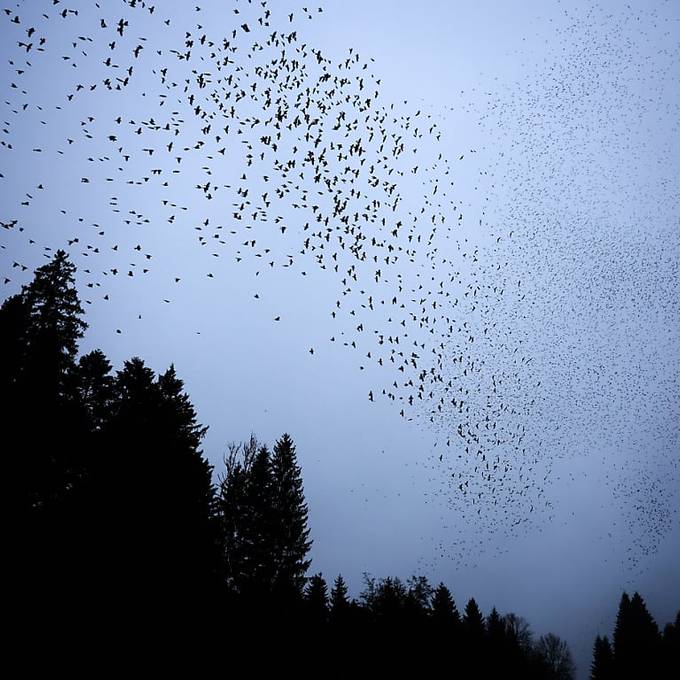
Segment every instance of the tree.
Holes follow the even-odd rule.
[[[338,575],[335,580],[330,595],[330,619],[331,623],[338,626],[342,626],[347,623],[350,607],[350,601],[348,597],[348,589],[342,575]]]
[[[465,613],[463,619],[464,628],[468,636],[475,640],[480,640],[483,638],[485,631],[485,626],[484,619],[474,598],[470,598],[465,608]]]
[[[75,268],[64,251],[59,250],[50,262],[36,270],[32,282],[22,288],[21,292],[5,301],[0,309],[0,385],[4,402],[1,421],[6,478],[11,481],[10,492],[17,525],[22,529],[10,538],[17,541],[12,553],[16,558],[17,580],[25,595],[25,610],[58,611],[65,606],[76,607],[76,590],[82,566],[76,552],[83,543],[80,519],[85,513],[81,504],[83,487],[89,477],[89,460],[86,454],[86,420],[79,403],[74,377],[78,342],[88,325],[81,319],[83,312],[75,286]],[[71,593],[63,602],[59,593]]]
[[[253,546],[263,542],[268,539],[261,522],[257,522],[257,516],[262,517],[265,508],[252,507],[261,496],[257,496],[253,493],[256,488],[251,481],[253,465],[258,452],[265,455],[253,434],[244,444],[231,443],[228,447],[228,452],[224,458],[224,473],[220,476],[217,504],[217,514],[220,525],[221,548],[223,557],[226,586],[236,596],[243,595],[249,581],[253,576],[251,571]],[[264,485],[269,486],[269,467],[267,455],[266,460],[260,460],[260,474],[264,479]],[[253,535],[258,530],[258,536]]]
[[[111,413],[102,429],[103,454],[97,467],[95,482],[98,496],[101,534],[98,544],[101,567],[111,578],[112,607],[135,600],[147,611],[168,606],[207,606],[205,589],[214,581],[217,568],[216,534],[212,520],[213,490],[211,478],[212,468],[202,456],[200,444],[206,430],[196,422],[196,414],[173,367],[158,377],[138,358],[132,358],[116,375]]]
[[[306,572],[311,562],[307,556],[312,543],[309,539],[310,530],[307,525],[308,511],[304,496],[301,470],[297,463],[295,447],[292,440],[288,434],[284,434],[275,444],[271,462],[272,504],[272,515],[274,523],[271,548],[275,562],[274,586],[278,595],[285,599],[289,597],[299,598],[304,587]]]
[[[408,581],[408,587],[405,599],[405,611],[407,619],[410,625],[423,629],[426,620],[430,614],[430,602],[432,598],[433,589],[428,580],[425,576],[412,576]]]
[[[440,583],[435,589],[431,602],[431,617],[436,626],[449,629],[452,628],[460,623],[460,617],[450,591],[444,583]]]
[[[64,251],[59,250],[50,262],[36,270],[33,281],[4,303],[0,312],[2,327],[2,351],[0,375],[5,402],[3,430],[6,450],[17,452],[11,461],[17,467],[11,472],[21,511],[33,514],[45,510],[51,514],[54,504],[62,504],[84,476],[82,454],[82,421],[78,412],[73,378],[78,342],[88,325],[80,318],[83,312],[75,287],[75,268]]]
[[[614,680],[614,661],[612,649],[607,636],[601,637],[598,635],[595,640],[593,651],[593,660],[591,666],[591,680]]]
[[[533,640],[532,632],[529,623],[522,617],[512,612],[505,615],[504,618],[508,635],[516,642],[520,649],[526,652],[531,649]]]
[[[617,614],[613,638],[613,647],[615,662],[617,667],[621,668],[625,667],[632,650],[632,637],[630,610],[630,598],[624,590],[621,597]]]
[[[573,680],[575,673],[575,666],[567,643],[552,633],[540,637],[536,645],[535,650],[541,660],[549,672],[549,677],[555,680]]]
[[[305,600],[307,611],[308,621],[315,631],[320,626],[324,626],[328,621],[329,614],[327,585],[321,573],[311,576],[305,592]]]
[[[79,398],[87,414],[89,421],[89,429],[93,432],[100,432],[110,414],[115,394],[115,388],[114,379],[111,373],[112,366],[101,350],[95,350],[79,358],[77,369],[77,383],[79,394]]]
[[[662,643],[662,667],[664,675],[662,677],[670,679],[680,674],[680,611],[677,612],[674,622],[669,622],[664,628]]]

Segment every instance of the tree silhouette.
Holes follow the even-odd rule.
[[[643,677],[658,678],[676,678],[680,670],[680,657],[677,633],[677,629],[680,613],[676,617],[675,624],[670,623],[665,627],[663,637],[659,632],[658,626],[649,612],[642,597],[636,592],[631,599],[624,591],[619,602],[614,633],[614,644],[612,650],[607,639],[598,636],[595,641],[591,673],[593,678],[608,677],[624,680]]]
[[[617,614],[613,638],[613,646],[617,669],[624,669],[629,659],[632,654],[633,640],[633,635],[630,612],[630,599],[627,593],[623,592],[621,597]]]
[[[573,680],[575,672],[575,666],[568,645],[556,635],[549,633],[540,637],[536,645],[535,649],[542,663],[547,670],[548,677],[555,680]]]
[[[595,641],[593,651],[593,660],[591,666],[591,672],[590,676],[591,680],[614,680],[615,676],[614,671],[614,663],[613,652],[607,636],[601,637],[598,635]]]
[[[0,305],[0,382],[7,404],[3,412],[2,435],[13,505],[18,518],[9,560],[21,597],[22,621],[56,634],[68,616],[80,620],[80,629],[65,629],[73,640],[88,627],[100,631],[105,622],[124,620],[126,630],[156,630],[168,626],[244,633],[229,639],[246,641],[256,629],[257,643],[291,666],[301,660],[293,639],[303,629],[309,639],[350,650],[349,661],[380,673],[412,667],[422,676],[447,663],[462,677],[510,677],[561,680],[573,677],[573,663],[566,643],[553,634],[543,635],[534,646],[528,622],[512,613],[502,617],[494,607],[486,621],[473,597],[467,603],[462,622],[448,587],[441,582],[434,590],[424,576],[366,578],[360,601],[350,599],[344,578],[337,576],[330,594],[321,572],[307,579],[311,541],[301,471],[292,439],[285,433],[271,451],[252,436],[246,444],[230,445],[216,491],[211,467],[200,451],[205,431],[173,365],[160,375],[135,356],[114,374],[106,356],[97,349],[77,359],[78,343],[86,327],[74,283],[75,269],[61,250],[51,262],[37,270],[34,281]],[[678,677],[680,613],[661,635],[641,596],[622,594],[611,648],[606,637],[595,639],[591,679]]]
[[[64,251],[59,250],[50,262],[36,270],[33,281],[4,303],[0,315],[3,330],[2,389],[8,409],[4,412],[7,449],[23,450],[26,454],[13,459],[18,466],[13,475],[24,511],[32,514],[62,503],[83,477],[81,444],[82,424],[74,391],[74,371],[78,342],[88,325],[80,318],[83,313],[75,286],[75,268]],[[34,427],[37,421],[42,427]]]
[[[115,393],[115,385],[114,378],[111,373],[112,366],[101,350],[95,350],[79,358],[76,372],[79,397],[89,420],[89,429],[93,432],[100,432],[108,418],[114,403]]]
[[[470,639],[476,640],[480,640],[483,638],[485,631],[485,626],[484,619],[474,598],[470,598],[465,608],[465,611],[463,619],[463,625],[466,632]]]
[[[111,607],[131,606],[149,616],[158,616],[169,607],[176,610],[206,604],[207,590],[216,581],[218,568],[217,536],[212,518],[213,490],[211,478],[212,468],[203,457],[199,446],[206,430],[196,422],[196,414],[173,367],[158,376],[138,358],[133,358],[117,373],[114,384],[115,395],[109,416],[102,427],[102,452],[95,472],[100,524],[104,527],[98,547],[101,568],[110,578]]]
[[[307,557],[311,544],[309,537],[310,531],[307,526],[308,510],[304,496],[301,470],[297,463],[295,447],[292,440],[288,434],[284,434],[275,444],[271,461],[272,505],[271,509],[274,523],[271,547],[275,563],[274,585],[277,595],[285,600],[299,598],[305,585],[305,574],[311,562]]]
[[[517,644],[525,652],[532,648],[533,642],[533,635],[529,623],[522,617],[512,612],[505,615],[504,619],[506,624],[506,630],[508,634]]]
[[[7,477],[11,482],[10,492],[19,530],[11,536],[16,545],[12,551],[16,559],[9,568],[16,569],[17,581],[25,597],[25,611],[60,612],[66,605],[77,609],[77,584],[82,574],[82,562],[76,553],[82,544],[80,499],[89,475],[85,445],[87,426],[75,386],[75,358],[79,341],[87,326],[81,318],[83,313],[75,286],[75,268],[64,251],[59,250],[50,262],[36,270],[32,282],[22,287],[21,292],[5,301],[0,310],[1,343],[0,378],[4,405],[1,422]]]
[[[328,622],[329,612],[328,591],[326,582],[321,573],[311,576],[305,592],[305,602],[306,606],[308,623],[312,626],[312,630],[317,631]]]
[[[669,622],[664,628],[662,643],[662,665],[663,677],[670,679],[680,673],[680,611],[677,612],[674,623]]]
[[[335,580],[330,595],[330,620],[333,625],[341,628],[347,624],[350,611],[350,601],[348,597],[348,589],[342,575],[338,575]]]
[[[444,583],[440,583],[435,589],[431,601],[431,618],[437,628],[448,630],[450,633],[460,622],[460,617],[450,591]]]

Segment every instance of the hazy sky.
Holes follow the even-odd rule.
[[[157,10],[75,1],[18,3],[0,24],[5,86],[0,161],[3,230],[1,264],[6,296],[19,289],[52,248],[71,246],[90,325],[82,350],[101,347],[116,366],[136,354],[160,371],[173,361],[208,431],[204,449],[217,471],[227,443],[254,434],[269,443],[287,430],[298,445],[314,541],[312,569],[332,578],[341,571],[358,594],[362,572],[406,577],[417,572],[448,583],[460,608],[473,594],[484,610],[515,611],[528,618],[537,634],[552,631],[567,638],[584,672],[595,633],[610,633],[621,589],[641,591],[660,625],[671,619],[680,604],[679,324],[680,188],[680,6],[675,2],[409,2],[373,0],[308,5],[314,18],[307,21],[299,3],[275,3],[267,32],[297,30],[297,43],[320,50],[336,64],[358,52],[380,90],[375,106],[435,130],[416,139],[420,171],[399,179],[404,222],[434,202],[434,185],[449,199],[447,218],[434,239],[436,262],[428,256],[427,229],[413,257],[384,267],[386,281],[371,289],[371,277],[360,278],[364,296],[300,250],[307,213],[273,194],[270,221],[246,233],[242,223],[217,251],[209,231],[217,222],[230,230],[238,185],[261,195],[263,166],[244,168],[237,123],[224,136],[225,154],[192,145],[202,134],[181,87],[184,77],[221,78],[197,43],[190,62],[178,60],[187,33],[220,43],[245,21],[252,26],[233,41],[259,39],[256,8],[247,1],[157,5]],[[444,347],[446,379],[459,378],[480,421],[495,412],[499,432],[521,445],[497,445],[511,472],[480,477],[481,462],[457,445],[452,411],[432,411],[437,395],[401,416],[403,404],[381,396],[382,388],[409,376],[365,357],[379,349],[355,328],[388,329],[391,310],[360,307],[366,295],[396,295],[398,281],[431,293],[447,280],[445,306],[460,298],[452,314],[477,341],[463,346],[440,325],[412,324],[410,339]],[[121,79],[130,64],[135,74],[121,91],[104,89],[112,54]],[[243,254],[251,237],[266,245],[274,265]],[[242,49],[231,56],[248,74],[259,57]],[[171,118],[179,133],[159,140],[150,129]],[[474,504],[457,486],[466,478],[479,492]],[[502,374],[502,409],[488,402]],[[464,350],[470,372],[459,376],[455,358]],[[210,202],[196,185],[223,185]],[[120,17],[129,18],[124,37],[114,31]],[[241,110],[259,113],[246,97]],[[295,143],[283,137],[281,155]],[[486,301],[472,301],[475,286]],[[79,10],[60,17],[60,7]]]

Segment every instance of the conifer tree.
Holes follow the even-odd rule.
[[[241,592],[249,598],[257,600],[263,605],[272,593],[277,563],[277,555],[275,551],[275,509],[273,505],[273,489],[271,459],[270,453],[266,446],[260,446],[254,456],[247,475],[245,486],[244,513],[242,518],[241,539],[241,572],[239,576]]]
[[[115,378],[115,400],[103,430],[104,454],[97,469],[96,484],[99,496],[101,519],[106,528],[99,545],[102,568],[108,570],[113,581],[111,594],[126,602],[138,596],[142,602],[154,602],[158,607],[171,591],[173,595],[166,603],[197,601],[204,586],[215,574],[217,560],[211,516],[213,490],[211,480],[211,467],[203,457],[199,447],[205,431],[196,421],[196,414],[173,367],[159,377],[137,357],[126,362]]]
[[[89,429],[93,432],[99,432],[110,415],[114,397],[114,379],[111,373],[111,364],[101,350],[95,350],[79,358],[77,369],[77,382],[80,400],[89,420]]]
[[[470,598],[465,608],[465,613],[463,619],[463,623],[466,631],[472,638],[481,640],[485,631],[485,626],[484,619],[474,598]]]
[[[630,601],[630,621],[633,646],[631,657],[632,667],[640,675],[645,674],[652,677],[658,674],[658,667],[660,659],[661,645],[661,638],[657,624],[649,612],[643,599],[636,591]]]
[[[664,628],[662,643],[662,665],[663,677],[669,679],[680,675],[680,611],[677,612],[674,622],[669,622]]]
[[[487,618],[486,631],[488,657],[486,666],[489,670],[489,677],[505,673],[507,675],[508,668],[512,660],[508,658],[509,647],[508,642],[505,623],[495,607]]]
[[[301,470],[297,463],[295,447],[292,440],[288,434],[284,434],[275,444],[271,462],[272,498],[272,513],[274,523],[271,548],[275,563],[274,586],[279,596],[299,598],[304,587],[306,572],[311,562],[307,557],[311,544],[309,537],[310,531],[307,526],[308,510],[304,496]]]
[[[305,592],[305,602],[307,611],[308,621],[314,629],[325,625],[328,621],[329,613],[327,584],[321,573],[311,576]]]
[[[624,590],[621,597],[617,614],[613,638],[613,647],[615,662],[618,667],[624,667],[628,660],[628,656],[631,654],[632,640],[630,614],[630,598]]]
[[[78,342],[87,326],[81,317],[83,313],[75,286],[75,267],[61,249],[50,262],[36,270],[32,281],[17,294],[5,301],[0,309],[0,386],[4,402],[1,425],[6,464],[5,468],[17,524],[22,530],[15,537],[18,544],[13,553],[18,556],[18,581],[25,585],[26,609],[30,610],[31,601],[43,610],[58,610],[57,594],[72,591],[67,605],[76,608],[75,590],[79,577],[80,561],[73,551],[83,543],[80,533],[80,519],[85,513],[81,504],[83,486],[89,475],[85,446],[86,426],[74,382],[74,371]]]
[[[339,574],[336,578],[330,596],[330,619],[333,624],[342,625],[346,623],[350,608],[350,602],[348,596],[348,589],[343,577]]]
[[[19,493],[20,508],[28,512],[38,512],[62,503],[83,477],[82,432],[73,382],[74,361],[79,341],[88,325],[81,318],[83,312],[75,286],[75,268],[64,251],[59,250],[50,262],[36,270],[33,281],[22,288],[21,293],[5,301],[0,312],[3,331],[0,377],[5,401],[3,434],[6,449],[23,453],[12,458],[17,467],[11,474],[14,481],[13,489]]]
[[[593,651],[593,660],[591,666],[590,680],[614,680],[614,662],[612,649],[607,636],[601,637],[598,635],[595,640]]]
[[[444,583],[440,583],[435,589],[431,602],[431,618],[437,627],[450,628],[455,626],[460,623],[460,617],[449,589]]]

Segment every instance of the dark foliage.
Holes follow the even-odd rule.
[[[623,591],[619,604],[613,638],[613,649],[606,637],[597,636],[594,644],[591,671],[591,680],[606,680],[610,678],[618,680],[631,680],[635,678],[657,678],[661,680],[677,678],[680,671],[680,640],[678,636],[678,622],[680,618],[680,611],[676,616],[675,623],[668,623],[662,635],[655,621],[649,612],[643,599],[637,592],[631,597]]]
[[[7,476],[15,518],[8,561],[21,606],[17,614],[19,627],[82,643],[83,632],[117,641],[152,632],[210,633],[233,646],[268,639],[280,669],[298,662],[302,631],[331,657],[365,662],[376,671],[416,669],[418,676],[440,667],[455,667],[457,677],[572,678],[574,671],[567,644],[549,633],[535,643],[526,620],[514,614],[500,615],[494,608],[486,618],[472,597],[460,616],[450,590],[442,582],[434,589],[424,577],[378,579],[368,576],[359,599],[353,599],[342,576],[337,576],[330,591],[321,573],[307,578],[311,540],[301,472],[292,438],[284,433],[271,450],[254,439],[230,446],[217,484],[200,448],[205,432],[173,366],[158,375],[139,358],[129,359],[117,373],[99,349],[78,357],[78,343],[87,327],[74,283],[75,268],[61,250],[50,263],[37,270],[34,281],[0,307],[0,385],[6,398],[1,423]],[[591,678],[677,677],[679,619],[660,632],[640,596],[622,596],[611,650],[607,638],[596,638]]]

